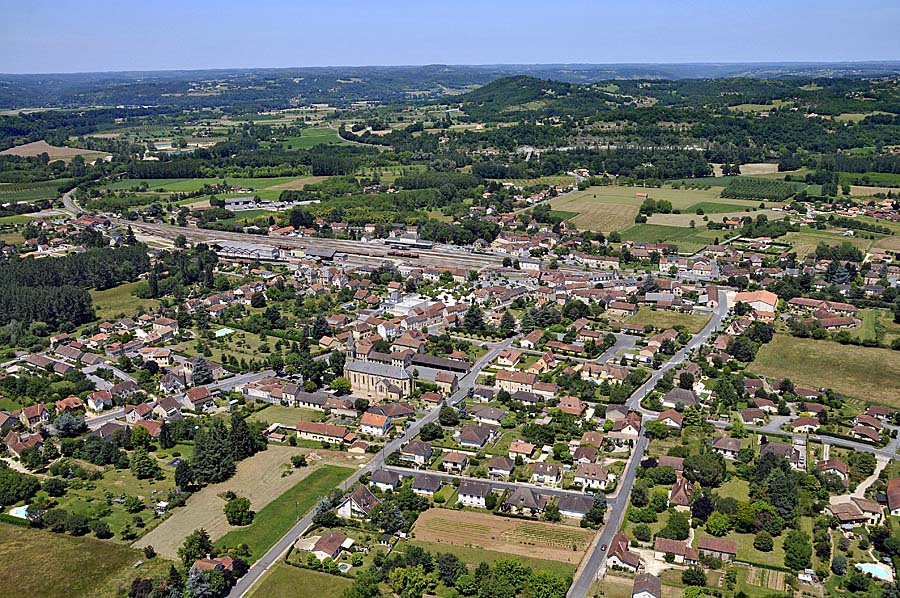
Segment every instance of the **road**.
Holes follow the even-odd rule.
[[[243,577],[239,579],[229,594],[230,598],[238,598],[244,595],[263,574],[270,567],[280,558],[311,524],[314,510],[310,510],[292,528],[253,565]],[[406,429],[403,433],[385,445],[368,464],[359,469],[342,484],[340,489],[349,489],[364,475],[383,467],[385,455],[399,450],[403,444],[416,436],[424,425],[436,420],[439,414],[439,409],[433,409]],[[493,345],[491,349],[477,361],[470,372],[459,381],[459,389],[447,402],[451,405],[455,405],[466,397],[469,389],[474,387],[481,370],[495,358],[503,350],[508,349],[516,338],[515,337]]]
[[[587,557],[587,561],[573,582],[567,594],[568,598],[586,598],[592,584],[605,567],[606,551],[601,547],[610,545],[613,537],[621,527],[629,495],[635,479],[637,469],[649,442],[648,436],[642,435],[636,442],[629,461],[617,487],[616,498],[617,508],[608,509],[609,517],[600,534],[599,541],[595,542],[593,550]],[[655,371],[645,383],[633,393],[626,403],[628,408],[643,413],[643,427],[650,419],[656,419],[658,414],[640,407],[640,402],[654,389],[657,382],[669,370],[683,363],[690,352],[704,344],[720,327],[728,311],[726,294],[724,290],[719,289],[719,306],[705,327],[668,361],[660,369]]]
[[[86,419],[85,423],[90,430],[95,430],[109,422],[124,417],[124,408],[120,408],[112,411],[106,412],[93,418]]]
[[[222,379],[205,386],[211,390],[219,390],[227,392],[233,391],[237,386],[262,379],[268,377],[276,376],[275,370],[266,370],[266,371],[241,374]]]

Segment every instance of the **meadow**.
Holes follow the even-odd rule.
[[[317,145],[328,144],[350,144],[339,136],[336,130],[328,127],[314,128],[304,129],[300,136],[289,137],[279,142],[283,149],[288,150],[308,149]]]
[[[642,325],[651,325],[658,329],[663,330],[677,326],[684,326],[687,331],[694,334],[698,333],[706,324],[711,317],[707,314],[692,314],[673,312],[662,310],[654,310],[648,307],[642,307],[635,315],[628,319],[628,323]]]
[[[135,577],[161,577],[167,575],[170,562],[159,558],[147,560],[142,552],[122,545],[89,537],[74,537],[42,530],[22,528],[0,523],[0,576],[4,581],[3,595],[32,596],[66,596],[72,598],[113,598],[120,595],[120,589],[127,591]],[[134,567],[139,561],[144,561],[139,567]]]
[[[102,320],[114,318],[121,314],[129,317],[134,316],[140,309],[149,314],[157,309],[159,301],[155,299],[142,299],[133,295],[134,290],[143,282],[134,282],[120,285],[103,291],[91,290],[90,293],[97,317]]]
[[[346,578],[291,566],[277,561],[259,580],[247,594],[248,598],[295,598],[302,587],[302,594],[319,598],[340,598],[343,594],[352,584],[352,580]]]
[[[622,231],[621,236],[623,240],[648,243],[659,242],[667,242],[677,244],[681,253],[693,253],[700,250],[707,245],[712,244],[716,238],[723,239],[729,237],[729,231],[717,231],[704,228],[689,228],[651,224],[637,224]]]
[[[896,391],[896,383],[900,378],[900,352],[879,348],[868,348],[810,339],[797,338],[783,334],[777,334],[771,342],[760,348],[755,361],[748,366],[748,371],[774,378],[790,378],[795,384],[815,388],[828,387],[845,395],[900,408],[900,398]]]

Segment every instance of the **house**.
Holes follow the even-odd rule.
[[[574,476],[574,482],[582,487],[586,489],[605,490],[608,482],[609,472],[606,467],[595,463],[582,463],[577,466]]]
[[[750,400],[754,406],[761,409],[768,414],[776,414],[778,410],[776,403],[769,399],[763,398],[754,398]]]
[[[530,487],[517,486],[509,495],[500,508],[505,512],[532,517],[541,515],[545,511],[548,501],[546,497],[533,491]]]
[[[197,386],[189,389],[181,398],[181,403],[184,408],[198,412],[206,411],[215,407],[214,397],[210,391],[206,386]]]
[[[819,428],[820,424],[819,420],[817,418],[806,416],[802,416],[791,421],[789,425],[795,433],[810,433],[814,432]]]
[[[582,519],[593,507],[594,501],[592,497],[586,496],[581,496],[570,494],[566,494],[558,499],[557,506],[562,516],[574,519]]]
[[[232,557],[226,555],[221,557],[212,558],[208,556],[205,558],[198,559],[192,564],[192,569],[203,571],[231,571],[233,567],[233,561]]]
[[[318,422],[299,421],[296,425],[297,435],[300,439],[318,442],[325,442],[337,444],[351,441],[356,438],[348,431],[346,427]]]
[[[693,483],[685,478],[680,478],[675,481],[669,493],[669,502],[675,506],[677,510],[684,510],[690,508],[694,490]]]
[[[622,441],[637,440],[641,432],[641,420],[640,415],[636,412],[629,412],[625,418],[614,421],[612,428],[608,436],[617,440]]]
[[[107,390],[101,390],[92,392],[88,395],[87,406],[89,410],[96,412],[100,412],[107,408],[111,408],[113,405],[113,401],[111,393]]]
[[[524,348],[534,350],[540,343],[543,338],[544,331],[539,329],[535,329],[520,340],[520,345]]]
[[[758,408],[746,408],[741,410],[740,416],[743,423],[749,425],[765,425],[765,412]]]
[[[684,458],[665,455],[659,457],[657,464],[658,467],[671,467],[679,477],[683,470]]]
[[[508,414],[506,410],[499,408],[482,405],[475,405],[470,408],[469,412],[475,419],[477,423],[497,426],[501,425],[502,420],[506,418]]]
[[[538,379],[536,374],[526,372],[505,370],[499,370],[496,374],[495,381],[498,388],[512,394],[520,391],[533,392],[534,386]]]
[[[514,440],[510,443],[508,455],[512,460],[520,456],[525,462],[529,462],[535,450],[535,445],[521,440]]]
[[[897,412],[896,410],[878,405],[871,405],[867,408],[866,415],[873,417],[883,422],[888,423],[893,420]]]
[[[169,421],[182,419],[181,404],[178,400],[173,397],[164,397],[158,401],[153,408],[153,414],[162,419]]]
[[[453,451],[444,453],[442,457],[441,464],[445,470],[454,473],[460,473],[465,470],[468,464],[468,457],[463,453]]]
[[[514,468],[515,464],[514,460],[503,456],[495,456],[488,461],[488,472],[491,478],[496,479],[508,479]]]
[[[764,435],[761,439],[761,444],[759,450],[759,456],[762,457],[770,453],[774,453],[783,457],[789,462],[794,469],[801,469],[802,457],[800,451],[794,446],[786,444],[774,442],[769,442]]]
[[[674,562],[678,564],[693,564],[699,561],[699,555],[698,550],[689,546],[686,542],[665,538],[657,537],[654,542],[654,559],[664,562],[666,554],[670,553],[675,556]]]
[[[873,442],[878,442],[880,439],[880,434],[872,428],[864,425],[856,424],[850,431],[851,436],[856,438]]]
[[[458,380],[457,375],[451,372],[441,371],[436,374],[434,378],[435,383],[443,394],[447,396],[454,394],[458,389]]]
[[[327,558],[337,560],[343,550],[348,549],[353,546],[354,541],[341,532],[337,531],[329,531],[318,538],[310,551],[313,554],[322,562]]]
[[[393,426],[392,418],[388,416],[367,411],[362,416],[359,431],[364,434],[375,436],[386,436]]]
[[[84,401],[80,398],[73,395],[60,400],[55,401],[54,406],[57,414],[64,412],[68,412],[84,408]]]
[[[736,556],[737,550],[735,541],[707,536],[701,536],[697,544],[697,549],[701,555],[715,557],[728,562],[732,561]]]
[[[415,478],[412,485],[413,492],[418,495],[430,497],[440,490],[442,483],[438,477],[430,475],[423,475]]]
[[[574,462],[579,464],[586,463],[594,463],[598,457],[598,450],[592,446],[580,446],[573,452],[573,458]]]
[[[726,437],[719,437],[714,440],[712,444],[713,450],[723,455],[727,459],[732,460],[736,458],[738,453],[741,449],[741,442],[737,439]]]
[[[4,444],[10,452],[19,457],[22,451],[28,448],[34,447],[41,451],[43,447],[44,441],[42,435],[37,433],[29,434],[18,434],[10,429],[4,438]]]
[[[497,357],[497,365],[507,368],[514,368],[522,358],[523,352],[513,349],[507,349],[500,352]]]
[[[769,291],[761,290],[762,291],[744,292],[736,293],[734,297],[734,304],[741,303],[747,303],[754,311],[763,312],[775,313],[778,302],[778,296],[774,293]]]
[[[431,445],[422,441],[415,440],[409,443],[400,450],[400,460],[411,462],[418,466],[422,466],[429,462],[433,453]]]
[[[869,499],[853,496],[851,499],[865,516],[866,515],[868,524],[874,526],[881,525],[883,518],[883,510],[881,506],[878,502]]]
[[[27,406],[21,410],[19,418],[22,425],[29,429],[33,430],[50,422],[50,413],[44,403],[38,403],[33,405]]]
[[[486,483],[472,480],[463,480],[460,484],[458,491],[459,502],[468,507],[481,508],[486,508],[486,498],[491,492],[490,485]]]
[[[462,427],[454,436],[459,444],[463,447],[473,449],[481,449],[493,438],[494,430],[486,426],[467,425]]]
[[[126,405],[124,409],[125,413],[125,418],[128,423],[133,424],[139,421],[147,419],[151,417],[153,412],[153,407],[147,403],[140,403],[136,405]]]
[[[840,459],[836,458],[828,458],[830,459],[818,461],[815,466],[815,470],[828,474],[832,474],[845,481],[845,486],[848,478],[848,467],[846,463]]]
[[[888,481],[886,493],[887,499],[887,504],[891,516],[900,516],[900,478],[894,478]]]
[[[160,436],[162,429],[162,423],[154,420],[147,419],[138,420],[135,424],[135,427],[142,427],[146,429],[150,434],[151,438],[158,439]]]
[[[650,573],[640,573],[634,579],[632,591],[632,598],[661,598],[662,594],[661,581],[657,576]]]
[[[373,485],[383,491],[391,490],[395,490],[399,487],[401,482],[399,474],[394,472],[382,469],[378,469],[370,475],[370,484]]]
[[[683,424],[683,415],[674,409],[670,409],[660,413],[657,419],[671,429],[680,430]]]
[[[578,397],[566,396],[561,398],[557,407],[564,413],[578,417],[582,415],[585,409],[585,405]]]
[[[603,444],[604,436],[602,433],[595,431],[584,432],[579,442],[580,445],[593,447],[597,449],[601,448]]]
[[[664,395],[662,399],[662,406],[670,408],[684,408],[696,405],[700,402],[697,394],[693,391],[680,388],[673,388]]]
[[[559,465],[553,463],[537,462],[533,464],[533,473],[531,477],[531,482],[538,485],[555,486],[560,482],[562,473]]]
[[[372,511],[381,501],[373,495],[369,489],[363,485],[357,485],[351,493],[345,496],[337,508],[337,512],[341,517],[350,518],[367,519],[369,515]]]
[[[631,572],[636,573],[641,566],[640,556],[636,553],[629,550],[629,539],[624,533],[620,532],[613,537],[610,543],[607,554],[607,561],[610,567],[623,569]]]

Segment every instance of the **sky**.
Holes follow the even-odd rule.
[[[900,60],[900,3],[895,0],[717,0],[451,0],[241,0],[0,0],[0,73],[36,73],[223,68],[436,64],[635,63],[837,61]]]

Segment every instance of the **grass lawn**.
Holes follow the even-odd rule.
[[[112,598],[118,595],[119,590],[129,588],[134,577],[161,577],[167,574],[170,562],[159,558],[148,561],[135,570],[132,566],[140,560],[146,560],[142,552],[125,546],[88,537],[77,538],[36,529],[26,529],[0,523],[0,577],[6,581],[4,595],[31,596],[54,596]]]
[[[251,554],[248,561],[252,563],[262,556],[276,541],[294,525],[300,515],[304,514],[314,506],[319,498],[333,489],[351,474],[352,470],[348,468],[332,466],[324,466],[315,471],[267,505],[256,514],[253,523],[249,526],[231,531],[221,538],[216,544],[220,547],[248,544]]]
[[[260,579],[252,589],[247,593],[248,598],[293,598],[300,595],[313,596],[320,598],[340,598],[345,590],[351,586],[353,582],[349,579],[320,572],[294,567],[277,561]]]
[[[111,184],[107,187],[111,190],[125,190],[139,186],[142,182],[146,182],[150,192],[159,189],[168,192],[187,192],[199,190],[206,184],[211,185],[225,181],[230,185],[237,185],[250,189],[263,189],[295,181],[298,177],[267,177],[245,178],[232,178],[195,178],[173,179],[124,179]]]
[[[573,576],[575,568],[572,564],[532,557],[527,557],[488,550],[473,546],[463,546],[448,544],[441,544],[416,540],[409,540],[409,545],[418,546],[429,551],[434,554],[443,553],[453,553],[462,560],[472,569],[482,562],[492,564],[499,559],[516,559],[534,570],[542,570],[551,572],[563,578],[568,578]],[[402,550],[403,544],[399,544],[398,549]]]
[[[797,254],[798,258],[802,258],[809,254],[814,253],[816,246],[821,242],[831,245],[840,245],[845,242],[849,243],[859,248],[864,252],[868,250],[873,243],[872,240],[865,239],[858,237],[844,237],[837,233],[828,231],[818,231],[803,230],[798,232],[789,232],[778,240],[791,244]],[[876,237],[881,237],[881,235],[876,235]]]
[[[709,320],[710,316],[705,314],[690,314],[666,311],[664,310],[654,310],[648,307],[642,307],[635,315],[628,319],[628,323],[642,325],[652,325],[657,328],[663,330],[671,328],[675,326],[684,326],[688,332],[697,333],[704,327]]]
[[[339,137],[336,130],[326,127],[321,128],[315,128],[303,129],[300,136],[290,137],[279,143],[284,150],[290,150],[307,149],[317,145],[328,144],[348,144],[348,142]]]
[[[0,225],[19,225],[26,224],[32,221],[34,217],[27,215],[21,214],[0,217]]]
[[[700,209],[706,214],[714,214],[744,211],[748,209],[752,211],[754,206],[739,204],[722,203],[705,201],[694,204],[683,210],[683,213],[693,214],[696,215],[696,211]]]
[[[778,333],[774,339],[759,350],[756,360],[747,367],[748,371],[776,378],[789,378],[796,384],[815,388],[829,387],[845,395],[900,408],[900,398],[896,391],[896,382],[900,377],[900,352],[879,348],[869,348],[838,344],[833,342],[797,338]]]
[[[324,417],[324,413],[308,409],[290,407],[286,407],[281,405],[272,405],[264,409],[255,413],[249,417],[249,421],[259,421],[269,425],[273,423],[281,423],[287,425],[293,425],[298,421],[321,421]]]
[[[120,285],[103,291],[91,290],[90,292],[97,316],[102,320],[112,318],[120,314],[127,316],[133,316],[140,308],[147,312],[151,312],[157,309],[159,302],[154,299],[142,299],[133,295],[134,290],[141,282],[133,282]]]
[[[10,398],[6,397],[0,397],[0,410],[7,411],[14,411],[22,408],[24,405]]]
[[[740,501],[744,501],[748,500],[749,492],[749,483],[735,476],[718,488],[717,493],[724,498],[734,498]]]

